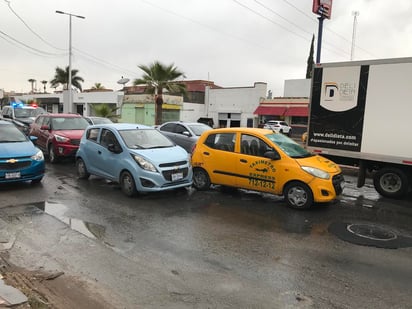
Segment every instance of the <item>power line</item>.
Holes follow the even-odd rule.
[[[120,72],[125,73],[123,72],[127,72],[134,75],[136,72],[131,71],[127,69],[121,67],[115,64],[109,62],[100,58],[98,58],[86,52],[80,50],[74,47],[72,48],[81,54],[77,55],[85,59],[91,60],[91,61],[100,65],[103,65],[109,68],[114,68]]]
[[[0,30],[0,35],[1,33],[3,40],[4,38],[7,42],[11,43],[10,40],[23,46],[32,51],[34,51],[38,53],[37,55],[41,56],[58,57],[63,56],[68,54],[59,54],[46,52],[32,47],[12,37],[4,32]],[[13,44],[14,45],[18,47],[20,47],[20,46]]]
[[[301,35],[280,24],[265,16],[258,12],[243,4],[236,0],[232,0],[232,1],[246,9],[266,20],[273,24],[274,24],[280,27],[288,32],[293,34],[307,41],[311,41],[312,40],[307,38]],[[336,54],[343,53],[346,55],[350,53],[333,46],[331,44],[327,44],[338,50],[335,51],[329,48],[325,47],[324,48]],[[288,21],[288,22],[293,24],[292,22]],[[312,37],[312,33],[308,33],[311,35]],[[303,31],[307,32],[306,30]],[[342,56],[342,54],[339,55]]]
[[[6,0],[4,0],[7,4],[9,8],[16,17],[25,25],[27,29],[31,32],[38,38],[43,42],[49,46],[55,49],[60,50],[67,50],[65,49],[64,49],[56,47],[48,42],[44,39],[31,28],[15,11],[11,6],[10,1]]]
[[[305,16],[309,18],[312,21],[316,23],[316,19],[313,18],[313,16],[308,14],[304,11],[303,11],[288,1],[286,0],[281,0],[283,1]],[[325,27],[326,30],[330,32],[344,40],[349,43],[351,43],[351,41],[342,35],[334,31],[328,27]],[[376,58],[379,58],[365,49],[357,45],[355,45],[357,48],[372,56]]]

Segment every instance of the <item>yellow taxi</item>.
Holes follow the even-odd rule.
[[[211,184],[228,186],[269,193],[277,195],[283,195],[288,205],[297,209],[304,209],[309,208],[315,203],[330,202],[343,192],[344,180],[340,167],[329,159],[310,153],[296,142],[284,135],[268,129],[254,128],[222,128],[204,132],[196,144],[192,154],[193,178],[193,186],[199,190],[208,190]]]

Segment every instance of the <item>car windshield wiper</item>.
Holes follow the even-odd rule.
[[[1,141],[0,142],[1,143],[16,143],[21,142],[23,141],[15,140],[3,140]]]
[[[164,146],[159,145],[155,146],[147,147],[146,149],[162,148],[168,148],[173,146],[167,145],[169,146]]]
[[[313,154],[309,154],[311,153],[307,154],[299,155],[290,156],[293,158],[305,158],[313,156]]]

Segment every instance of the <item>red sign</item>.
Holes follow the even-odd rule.
[[[332,5],[332,0],[313,0],[313,5],[312,12],[325,18],[330,19],[331,15]]]

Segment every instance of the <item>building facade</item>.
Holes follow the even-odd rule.
[[[253,87],[237,87],[214,89],[207,87],[206,89],[205,104],[205,115],[204,117],[213,119],[214,127],[257,127],[258,123],[258,116],[253,113],[259,105],[259,103],[265,99],[267,90],[267,84],[262,82],[256,82]]]

